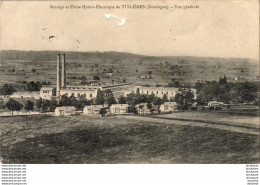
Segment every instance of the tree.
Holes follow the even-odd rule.
[[[219,79],[219,84],[223,85],[221,84],[227,84],[227,77],[224,75],[223,79],[221,76]]]
[[[85,96],[83,95],[82,94],[79,98],[78,103],[78,107],[81,111],[86,105],[92,105],[93,104],[93,100],[87,100]]]
[[[98,89],[96,99],[96,104],[99,105],[103,105],[105,101],[104,92],[102,90]]]
[[[14,91],[15,93],[15,89],[11,86],[13,85],[8,84],[4,84],[0,89],[0,94],[3,95],[9,95],[13,94]]]
[[[96,75],[94,77],[93,75],[93,80],[98,81],[100,80],[100,77]]]
[[[13,115],[13,111],[20,111],[22,108],[24,106],[17,101],[11,98],[10,98],[8,102],[7,102],[5,106],[12,112],[12,117]]]
[[[127,110],[128,113],[132,113],[137,114],[138,112],[135,106],[131,105],[130,104]]]
[[[181,93],[177,93],[175,96],[175,100],[178,105],[183,105],[184,103],[184,95]]]
[[[39,91],[41,89],[42,85],[38,80],[36,83],[33,81],[29,81],[31,82],[27,82],[26,85],[25,89],[28,91]]]
[[[39,112],[41,110],[43,101],[40,97],[40,99],[36,101],[36,106]]]
[[[107,101],[109,105],[109,106],[113,104],[116,104],[117,103],[115,99],[114,95],[111,89],[107,89],[104,91],[104,95],[105,101]]]
[[[24,109],[29,112],[30,115],[30,111],[33,111],[34,107],[34,103],[32,101],[28,100],[25,105]]]
[[[99,114],[103,115],[101,116],[104,117],[107,112],[107,109],[105,108],[101,108]]]
[[[147,74],[148,74],[150,79],[152,78],[152,71],[148,71]]]
[[[204,84],[199,82],[196,82],[195,84],[195,88],[197,92],[198,93],[199,93],[201,89],[202,89]]]
[[[173,77],[174,81],[168,84],[168,86],[173,87],[177,87],[175,88],[181,87],[181,85],[179,81],[175,81],[175,79]]]
[[[167,95],[165,93],[162,98],[162,103],[168,102],[169,100]]]
[[[164,100],[159,97],[155,97],[153,101],[153,105],[157,106],[158,113],[160,113],[160,107],[164,102],[162,101]]]
[[[194,104],[194,94],[189,90],[190,91],[186,91],[184,95],[184,103],[186,108],[188,108],[188,106],[190,106],[193,102]]]
[[[126,104],[127,102],[127,101],[126,97],[122,96],[121,95],[118,99],[118,103],[121,104]]]
[[[43,100],[42,103],[42,111],[46,113],[48,110],[51,104],[49,100]]]
[[[51,113],[52,111],[53,113],[58,106],[58,104],[57,100],[53,99],[50,101],[49,111],[50,109]]]

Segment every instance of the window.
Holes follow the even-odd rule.
[[[92,94],[89,95],[91,99],[92,95]]]
[[[80,97],[80,93],[78,93],[78,97]]]
[[[148,90],[147,93],[148,95]]]
[[[156,94],[160,93],[158,92],[157,90]]]
[[[168,105],[165,105],[164,108],[164,110],[168,110]]]

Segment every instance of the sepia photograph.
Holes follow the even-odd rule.
[[[72,1],[56,1],[26,2],[2,1],[0,8],[0,159],[1,164],[259,164],[260,133],[259,124],[260,91],[259,58],[259,1],[250,0],[246,1]]]

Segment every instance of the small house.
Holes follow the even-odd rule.
[[[224,103],[222,102],[213,101],[209,101],[208,104],[208,106],[213,107],[217,107],[224,106]]]
[[[160,111],[163,113],[169,112],[173,112],[173,111],[177,110],[178,104],[175,102],[167,102],[163,103],[160,107]]]
[[[110,107],[110,114],[126,114],[129,106],[128,104],[112,104]]]
[[[52,97],[56,96],[56,89],[53,87],[42,87],[40,90],[40,98],[50,100],[52,99]]]
[[[90,106],[85,106],[83,110],[83,114],[93,115],[94,114],[95,115],[100,113],[100,110],[104,107],[101,105],[88,105]]]
[[[62,107],[57,107],[55,110],[55,116],[64,116],[75,115],[76,113],[76,108],[73,106],[64,106]]]

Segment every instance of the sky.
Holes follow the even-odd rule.
[[[103,1],[89,2],[80,1],[68,2],[69,1],[37,2],[2,2],[0,12],[1,21],[0,50],[53,50],[76,51],[115,51],[157,56],[188,56],[233,57],[259,59],[259,4],[258,0],[237,1],[200,1],[140,1],[139,2],[129,1],[107,2]],[[198,9],[181,9],[171,8],[167,10],[163,9],[144,9],[140,10],[134,9],[67,9],[51,9],[50,6],[90,5],[95,6],[97,5],[108,6],[136,4],[175,7],[175,5],[181,6],[190,5],[199,5]]]

